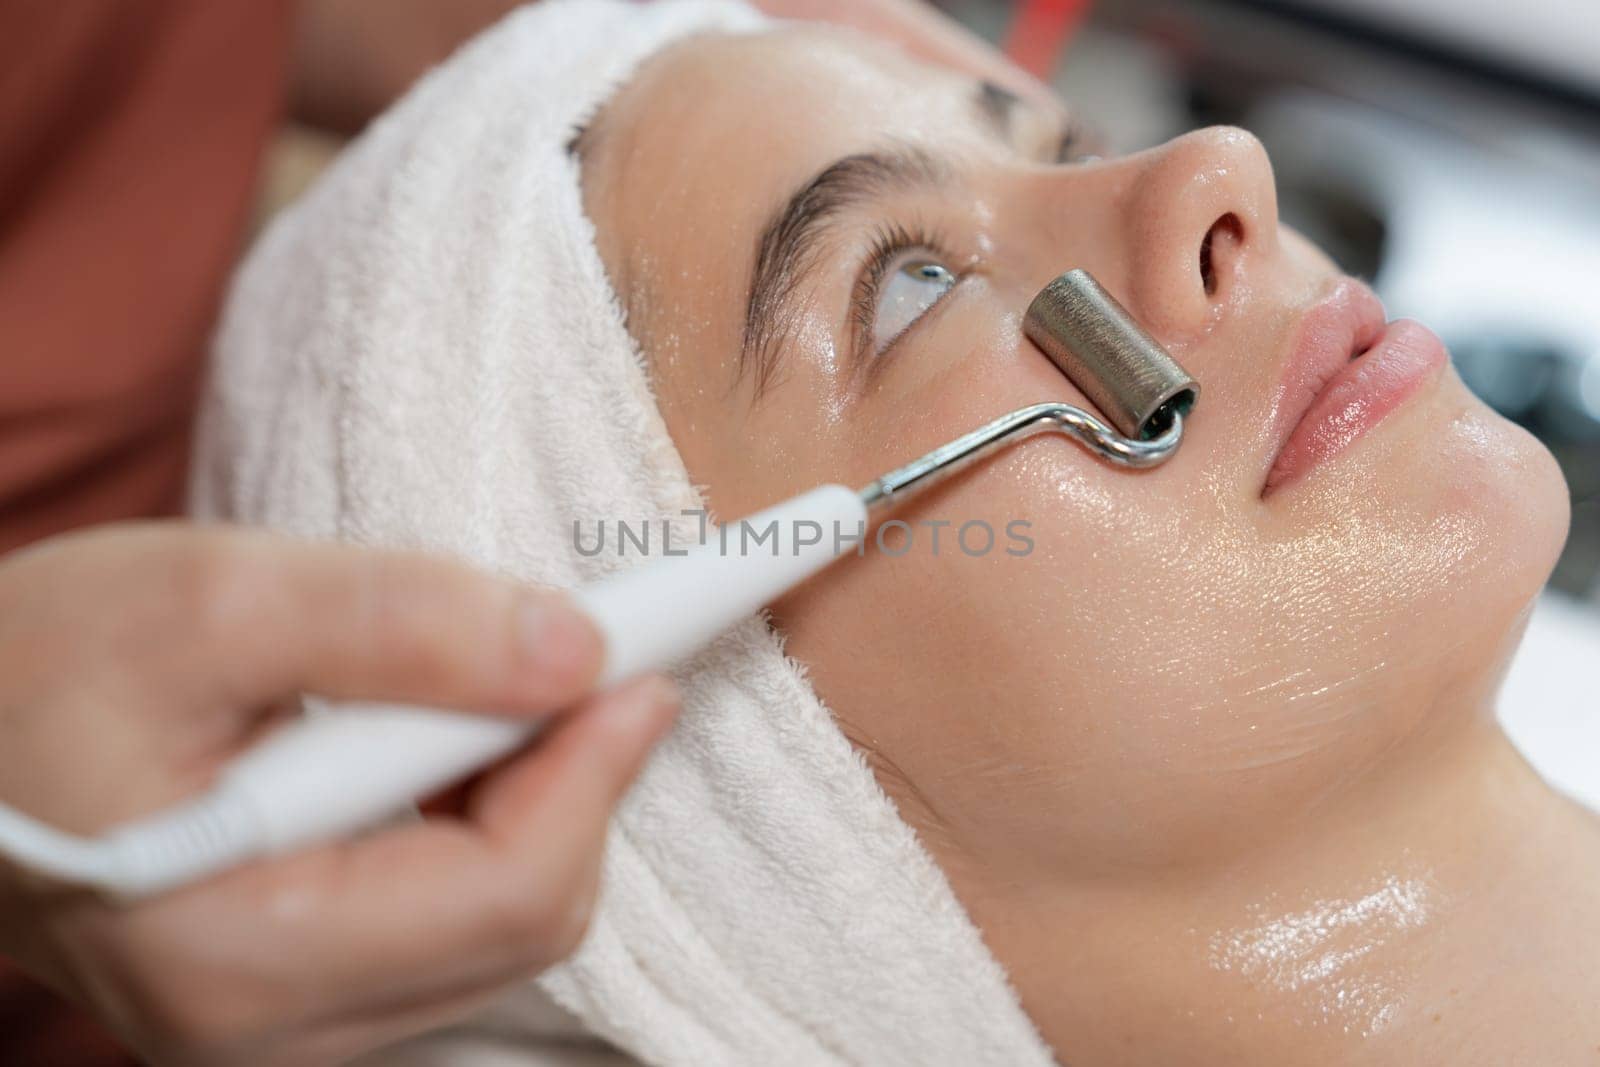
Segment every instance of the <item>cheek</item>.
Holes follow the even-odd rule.
[[[1291,819],[1380,761],[1399,757],[1414,736],[1487,718],[1520,619],[1554,564],[1566,528],[1565,491],[1552,457],[1526,434],[1489,412],[1452,379],[1393,432],[1376,434],[1304,494],[1266,520],[1193,500],[1194,521],[1149,552],[1160,577],[1138,580],[1140,591],[1165,590],[1176,610],[1140,645],[1136,631],[1116,632],[1123,656],[1105,661],[1115,677],[1144,696],[1148,709],[1137,719],[1116,720],[1116,746],[1104,752],[1150,825],[1167,830],[1144,844],[1161,853],[1246,846],[1266,822]],[[1097,656],[1119,651],[1102,641]]]
[[[1421,478],[1432,487],[1435,511],[1474,531],[1483,551],[1462,559],[1465,580],[1455,584],[1464,595],[1500,603],[1514,610],[1546,581],[1564,544],[1570,519],[1570,493],[1554,456],[1533,435],[1500,416],[1470,394],[1451,371],[1450,389],[1458,398],[1447,421],[1415,450]]]
[[[856,560],[785,604],[780,613],[820,689],[857,741],[882,753],[896,780],[884,782],[916,824],[937,823],[929,841],[1005,869],[1137,864],[1248,846],[1270,822],[1290,819],[1393,752],[1432,715],[1485,709],[1519,615],[1546,575],[1562,540],[1564,495],[1552,459],[1526,435],[1486,412],[1452,383],[1405,425],[1365,442],[1344,470],[1272,511],[1239,501],[1226,484],[1184,478],[1173,468],[1133,475],[1092,463],[1065,440],[1044,438],[1021,445],[902,514],[910,522],[949,521],[940,555],[920,530],[906,557]],[[946,427],[1037,399],[1043,382],[1012,373],[1000,389],[977,361],[961,381],[945,381],[935,424]],[[1031,552],[971,557],[952,544],[949,529],[975,519],[996,528],[1024,521]]]
[[[1188,526],[1217,530],[1214,501],[1170,471],[1128,473],[1096,462],[1065,438],[1046,435],[1016,446],[896,513],[912,530],[906,554],[850,561],[780,604],[776,614],[822,695],[856,741],[882,754],[903,783],[884,782],[904,803],[936,811],[942,833],[1015,855],[1035,851],[1040,830],[1055,835],[1063,846],[1112,831],[1123,815],[1110,813],[1138,765],[1169,764],[1171,747],[1151,718],[1175,714],[1171,694],[1197,688],[1156,638],[1191,611],[1183,531]],[[880,472],[1010,409],[1052,398],[1084,403],[1081,395],[1016,333],[1014,322],[990,315],[941,322],[940,347],[964,354],[949,367],[930,357],[885,380],[871,439],[862,446]]]

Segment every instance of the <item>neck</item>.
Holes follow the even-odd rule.
[[[1471,1049],[1474,1062],[1570,1062],[1600,1051],[1592,1007],[1600,1000],[1600,893],[1600,822],[1541,783],[1491,722],[1481,720],[1402,760],[1302,831],[1214,868],[1166,869],[1050,886],[960,887],[997,956],[1006,962],[1027,1009],[1062,1060],[1078,1064],[1291,1062],[1305,1064],[1449,1062],[1454,1050]]]

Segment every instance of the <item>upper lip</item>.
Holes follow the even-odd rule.
[[[1345,365],[1376,343],[1387,325],[1383,304],[1369,287],[1355,278],[1344,277],[1301,317],[1286,359],[1274,403],[1271,466],[1325,387]]]

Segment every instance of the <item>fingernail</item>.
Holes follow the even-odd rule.
[[[603,652],[601,639],[592,622],[563,598],[547,596],[527,597],[517,608],[517,636],[528,670],[538,680],[581,686],[598,672]]]

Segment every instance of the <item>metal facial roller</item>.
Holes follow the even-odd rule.
[[[1146,440],[1157,438],[1193,407],[1199,393],[1199,385],[1171,357],[1088,272],[1080,269],[1058,276],[1033,299],[1024,317],[1025,333],[1125,436]]]
[[[1065,403],[1043,403],[1014,411],[885,475],[861,490],[862,501],[870,508],[884,507],[938,482],[1000,448],[1037,433],[1050,431],[1068,435],[1103,460],[1131,468],[1153,467],[1170,457],[1181,443],[1184,416],[1193,408],[1200,387],[1176,362],[1088,272],[1080,269],[1058,276],[1033,299],[1024,316],[1024,332],[1115,426],[1115,430],[1087,411]]]
[[[697,547],[663,556],[571,591],[570,597],[592,620],[605,641],[605,661],[596,687],[604,689],[644,672],[670,667],[839,558],[864,546],[873,509],[890,506],[995,450],[1042,431],[1064,433],[1107,462],[1133,468],[1154,466],[1171,456],[1181,441],[1184,418],[1199,387],[1087,273],[1075,270],[1052,281],[1027,310],[1026,333],[1116,426],[1070,404],[1044,403],[1016,410],[856,490],[837,484],[820,486],[721,529]],[[408,707],[347,705],[281,729],[226,768],[208,794],[91,839],[69,835],[0,804],[0,855],[36,871],[121,894],[157,893],[259,856],[346,835],[380,823],[419,797],[430,795],[524,745],[537,727],[505,717],[484,718]]]

